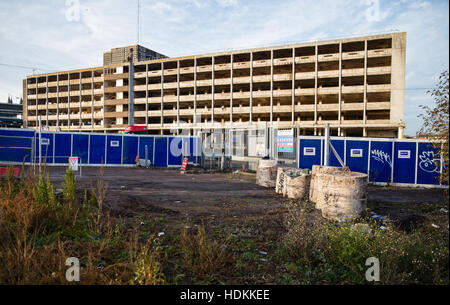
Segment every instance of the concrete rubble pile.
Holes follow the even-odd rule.
[[[323,217],[329,219],[337,221],[348,221],[363,216],[365,213],[367,205],[367,175],[362,173],[346,171],[339,167],[329,166],[321,166],[313,165],[311,175],[308,170],[303,170],[291,167],[283,166],[277,167],[277,161],[272,159],[262,159],[258,161],[257,176],[257,184],[266,187],[275,188],[275,192],[289,198],[296,199],[301,199],[309,196],[310,201],[316,204],[317,209],[321,210]]]
[[[276,186],[277,168],[277,160],[271,159],[260,159],[258,162],[257,172],[256,177],[256,183],[261,186],[266,187],[274,188]]]
[[[321,167],[313,168],[313,174],[310,196],[310,200],[316,204],[316,207],[322,211],[322,216],[328,219],[339,221],[348,221],[363,216],[367,206],[367,175],[362,173],[354,172],[345,172],[341,169],[336,167]]]
[[[318,196],[323,196],[324,194],[322,191],[324,187],[324,182],[326,185],[326,179],[324,179],[324,176],[329,173],[338,172],[342,171],[342,169],[338,167],[334,166],[327,166],[313,165],[312,170],[309,197],[310,201],[316,204],[316,209],[321,209],[320,202],[319,204]],[[321,203],[324,200],[320,200]]]
[[[277,170],[277,176],[276,181],[275,192],[278,194],[283,194],[285,175],[288,171],[296,170],[294,169],[296,168],[284,166],[279,166]]]
[[[294,199],[299,199],[303,198],[308,195],[310,187],[311,174],[304,172],[300,170],[293,170],[287,171],[284,175],[284,179],[283,196]]]

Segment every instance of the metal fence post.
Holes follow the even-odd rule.
[[[324,158],[324,162],[325,166],[329,166],[329,162],[330,142],[330,127],[329,123],[326,124],[325,133],[325,138]]]

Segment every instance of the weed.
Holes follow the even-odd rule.
[[[230,253],[227,247],[222,246],[226,243],[214,241],[209,241],[205,231],[204,226],[199,226],[197,232],[194,234],[190,233],[186,228],[183,229],[181,239],[181,247],[183,255],[183,264],[186,269],[198,277],[203,278],[224,272],[226,266],[232,262]]]

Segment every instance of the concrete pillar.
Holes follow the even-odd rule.
[[[57,99],[56,97],[57,103],[57,113],[56,111],[57,115],[57,126],[59,126],[59,74],[57,74],[57,93],[56,91],[57,95]],[[24,97],[25,99],[25,96]]]
[[[180,62],[178,59],[177,64],[177,125],[179,125],[180,119]]]
[[[292,48],[292,104],[291,108],[292,114],[292,124],[294,124],[295,118],[294,119],[295,111],[295,48]]]
[[[404,127],[398,127],[398,139],[403,139],[404,137]]]
[[[164,110],[164,101],[163,103],[164,97],[164,62],[161,62],[161,108],[161,114],[160,125],[163,126],[164,124],[164,118],[163,114]],[[162,133],[162,130],[161,131]]]
[[[364,51],[364,92],[364,100],[363,98],[364,103],[363,118],[363,123],[366,124],[367,120],[367,60],[368,56],[367,45],[367,40],[365,40],[364,43],[365,48]]]
[[[91,127],[92,131],[94,127],[94,92],[94,85],[95,71],[91,71]]]
[[[338,87],[339,85],[338,92],[338,97],[339,109],[338,118],[339,124],[341,123],[341,119],[342,103],[341,105],[342,99],[342,42],[340,42],[339,45],[339,74]],[[339,132],[338,130],[338,134],[340,134]],[[341,128],[337,129],[340,130],[340,129]]]
[[[317,107],[318,91],[318,87],[317,89],[318,83],[318,46],[316,43],[315,48],[315,87],[315,91],[314,101],[315,105],[314,116],[314,121],[316,124],[317,120]]]
[[[232,127],[233,123],[233,66],[234,56],[235,55],[231,54],[230,59],[230,127]]]
[[[197,113],[196,115],[197,107],[197,58],[194,58],[194,115],[193,120],[195,125],[197,122]],[[201,120],[200,121],[201,123]]]
[[[148,118],[148,79],[149,81],[148,72],[148,64],[146,64],[146,90],[145,99],[146,97],[145,111],[146,115],[145,116],[145,123],[147,127],[149,123]]]
[[[46,126],[48,130],[48,76],[46,76]],[[81,96],[81,92],[80,90],[80,94]],[[81,83],[81,80],[80,81]]]
[[[273,53],[273,49],[271,49],[271,73],[270,90],[270,123],[272,123],[273,119],[273,72],[274,62]]]
[[[71,112],[70,105],[70,73],[68,73],[68,97],[67,101],[68,107],[68,130],[70,130],[70,124],[71,126],[70,117]]]
[[[82,88],[82,74],[80,71],[79,76],[79,127],[80,129],[83,124],[82,121]]]
[[[214,99],[215,94],[214,91],[214,71],[215,59],[213,55],[212,57],[212,69],[211,67],[212,73],[212,81],[211,90],[212,94],[211,109],[211,122],[214,123]]]
[[[405,76],[406,54],[406,33],[393,33],[392,36],[392,42],[391,81],[391,88],[390,111],[390,123],[395,124],[404,124],[404,106],[405,84]]]
[[[253,52],[250,52],[250,108],[249,121],[250,125],[252,123],[253,105]]]

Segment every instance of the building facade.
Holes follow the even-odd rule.
[[[0,103],[0,127],[9,127],[20,128],[22,125],[22,114],[23,108],[22,104],[4,103]]]
[[[406,43],[406,32],[305,43],[182,57],[170,58],[150,50],[151,60],[129,51],[127,56],[113,58],[114,49],[104,54],[104,65],[100,67],[28,76],[23,82],[24,110],[24,126],[34,128],[39,127],[39,116],[43,128],[48,130],[77,131],[120,132],[130,125],[147,126],[151,133],[167,134],[188,128],[192,134],[200,128],[246,128],[263,124],[280,128],[297,128],[302,135],[322,135],[326,123],[330,124],[332,135],[350,136],[403,137]],[[134,50],[141,50],[142,46],[135,46]]]

